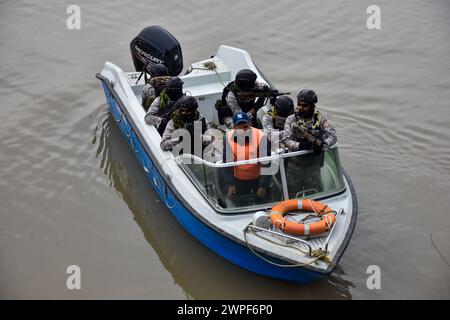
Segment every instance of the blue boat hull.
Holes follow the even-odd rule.
[[[103,88],[106,96],[109,109],[115,120],[123,136],[132,150],[158,195],[181,225],[194,237],[217,254],[229,261],[247,270],[263,275],[292,282],[304,284],[316,280],[325,276],[325,274],[317,273],[300,267],[294,268],[284,268],[273,265],[255,256],[245,245],[238,243],[227,237],[217,232],[199,219],[187,209],[171,190],[162,177],[158,169],[154,164],[126,116],[105,81],[101,78]],[[282,264],[283,262],[267,257],[273,261]]]

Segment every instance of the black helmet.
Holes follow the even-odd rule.
[[[183,81],[178,77],[172,77],[167,83],[166,87],[165,91],[166,89],[167,94],[172,101],[176,101],[177,100],[183,95],[182,89],[183,85]]]
[[[235,79],[235,83],[239,89],[244,90],[248,90],[254,87],[257,76],[252,70],[248,69],[241,69],[236,75]]]
[[[315,107],[315,103],[318,101],[316,93],[312,90],[306,89],[304,89],[300,91],[297,96],[297,102],[303,102],[313,107]]]
[[[151,64],[153,65],[148,65],[146,70],[150,75],[151,78],[156,77],[164,76],[168,76],[169,74],[169,72],[166,66],[162,64]]]
[[[294,112],[294,105],[293,101],[290,97],[286,96],[278,96],[274,102],[274,106],[279,116],[286,117]]]
[[[196,110],[198,108],[198,104],[196,99],[193,97],[184,95],[177,101],[176,105],[177,105],[176,109],[184,108],[192,111]]]

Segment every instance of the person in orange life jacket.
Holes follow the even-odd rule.
[[[249,126],[249,119],[247,114],[243,112],[238,112],[233,115],[233,119],[234,129],[227,132],[224,140],[223,155],[223,163],[254,159],[261,157],[270,156],[271,151],[270,144],[263,131]],[[224,177],[228,198],[232,198],[236,194],[240,195],[245,194],[255,193],[258,198],[264,198],[268,191],[271,175],[261,175],[261,163],[252,163],[250,164],[245,164],[232,167],[227,167],[225,172]],[[263,147],[263,143],[266,143],[266,151]]]

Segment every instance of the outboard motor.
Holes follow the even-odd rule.
[[[167,67],[171,76],[178,76],[181,72],[183,68],[183,61],[181,48],[179,43],[175,37],[162,27],[158,26],[152,26],[144,28],[131,42],[130,45],[131,53],[136,71],[145,71],[145,67],[152,64],[162,63]]]

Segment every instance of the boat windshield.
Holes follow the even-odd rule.
[[[234,213],[271,207],[276,203],[285,200],[295,198],[322,198],[343,191],[345,187],[337,145],[319,154],[308,151],[300,151],[275,155],[268,157],[251,160],[228,163],[209,162],[189,154],[184,154],[177,157],[176,161],[195,185],[216,210],[225,213]],[[259,165],[260,174],[258,178],[251,180],[240,180],[235,177],[240,169],[248,170],[249,165]]]

